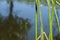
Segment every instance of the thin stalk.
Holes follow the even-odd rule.
[[[49,40],[53,40],[52,28],[54,16],[54,12],[55,12],[54,10],[55,6],[54,8],[55,4],[53,0],[52,1],[52,16],[49,14],[51,14],[50,11],[50,0],[47,0],[48,6],[48,10],[49,22],[50,29]]]
[[[60,33],[60,25],[57,13],[56,8],[55,9],[55,13],[57,22],[58,26],[58,30]],[[60,7],[60,4],[57,0],[56,2]]]
[[[40,31],[42,35],[41,36],[41,40],[44,40],[44,37],[42,33],[43,33],[43,28],[42,17],[42,13],[40,9],[40,1],[38,1],[39,3],[38,7],[40,15]]]
[[[58,26],[58,30],[60,33],[60,27],[59,23],[60,25],[59,21],[56,9],[55,8],[55,13],[57,21]]]
[[[57,0],[56,2],[60,7],[60,4]]]
[[[42,34],[41,39],[42,40],[44,40],[42,32],[43,32],[43,28],[42,21],[42,14],[40,10],[40,0],[36,0],[37,8],[37,15],[39,12],[40,16],[40,20],[41,28],[40,26],[41,30],[41,36]],[[38,39],[37,34],[37,23],[36,26],[36,40],[38,40],[37,37]],[[36,17],[37,17],[37,16],[36,15]],[[37,22],[37,21],[36,20],[36,22]]]
[[[37,7],[39,8],[37,8],[38,12],[40,15],[40,28],[41,36],[41,40],[44,40],[43,33],[42,35],[43,31],[43,26],[42,19],[42,15],[40,7],[40,0],[38,0],[38,2]]]
[[[35,19],[36,20],[35,27],[36,25],[35,30],[35,39],[38,40],[38,35],[37,37],[38,33],[37,30],[38,32],[37,28],[38,30],[38,17],[37,6],[37,0],[36,0],[35,5],[36,3],[36,8]]]
[[[36,18],[35,19],[36,21],[35,25],[36,25],[35,30],[36,34],[35,32],[36,38],[36,40],[38,40],[38,35],[37,37],[38,33],[38,14],[35,14]]]
[[[48,13],[49,25],[49,27],[51,23],[51,19],[50,10],[50,0],[47,0],[48,6]],[[50,40],[51,35],[49,33],[49,40]]]
[[[55,0],[52,0],[52,16],[51,19],[53,24],[54,17],[55,9],[54,11],[55,7]]]
[[[54,17],[55,9],[54,11],[55,7],[55,0],[52,0],[52,14],[51,18],[50,29],[50,40],[53,40],[53,35],[52,28]]]

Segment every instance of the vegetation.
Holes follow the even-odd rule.
[[[40,30],[41,34],[40,32],[41,36],[41,40],[44,40],[43,36],[42,32],[43,34],[43,29],[42,18],[42,14],[40,8],[40,1],[38,0],[36,0],[36,4],[35,2],[36,8],[36,40],[38,40],[37,34],[38,36],[37,32],[38,24],[38,14],[40,14],[40,29],[41,31]]]
[[[46,0],[48,5],[48,19],[49,19],[49,27],[50,29],[49,29],[50,30],[50,33],[49,33],[49,40],[53,40],[53,31],[52,28],[53,26],[52,25],[53,25],[54,15],[56,15],[57,23],[58,23],[58,28],[60,33],[60,25],[59,25],[59,20],[58,20],[58,17],[56,12],[56,4],[60,5],[59,3],[58,4],[56,0]],[[39,1],[39,0],[36,0],[36,3],[37,5],[36,6],[37,6],[37,13],[39,13],[40,12],[40,23],[41,23],[41,26],[40,27],[41,27],[41,31],[40,32],[43,33],[43,25],[42,25],[42,14],[41,14],[41,10],[40,10],[40,2],[41,0]],[[38,38],[40,37],[41,38],[41,40],[44,40],[44,38],[42,37],[43,35],[41,34]],[[50,13],[50,8],[52,4],[52,13]],[[37,32],[37,28],[38,26],[36,26],[36,32]],[[39,34],[36,34],[36,36]],[[35,39],[38,40],[38,39]],[[36,24],[38,24],[36,23]],[[37,16],[37,15],[36,15]],[[37,20],[37,19],[36,19]],[[37,38],[37,37],[36,37]],[[48,37],[47,37],[48,38]],[[57,40],[57,39],[56,40]]]
[[[35,22],[35,25],[36,27],[35,27],[35,30],[36,32],[35,32],[36,40],[44,40],[44,36],[45,36],[46,40],[60,40],[59,36],[60,37],[60,34],[57,34],[57,36],[53,37],[53,30],[52,29],[53,29],[53,26],[52,25],[53,25],[54,18],[56,15],[57,25],[58,25],[58,31],[60,33],[60,23],[59,23],[59,19],[58,19],[58,12],[57,13],[58,9],[57,8],[58,6],[60,6],[60,0],[18,0],[18,1],[34,2],[35,1],[35,5],[36,5],[36,13],[35,13],[35,20],[36,22]],[[7,2],[10,2],[10,12],[8,18],[7,18],[3,21],[2,16],[0,15],[0,40],[27,40],[27,33],[31,26],[30,22],[29,22],[29,19],[23,19],[23,18],[20,18],[18,16],[15,16],[15,18],[12,16],[13,6],[15,6],[13,5],[13,1],[12,0],[7,0]],[[46,33],[44,32],[44,30],[43,30],[43,23],[42,23],[42,12],[41,13],[40,4],[46,5],[45,6],[48,6],[48,20],[49,20],[49,30],[51,30],[49,31],[49,37],[46,35]],[[38,13],[40,17],[40,36],[38,36]],[[52,7],[52,13],[50,12],[51,9],[49,8]],[[18,19],[19,21],[17,21]],[[43,35],[45,35],[43,36]]]

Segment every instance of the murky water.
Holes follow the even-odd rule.
[[[14,3],[13,12],[13,16],[17,15],[19,17],[25,18],[23,19],[29,18],[32,25],[31,29],[28,31],[28,40],[35,40],[35,7],[34,3],[30,4],[32,3],[23,2],[19,2],[15,1],[14,1],[13,5]],[[49,32],[48,19],[48,7],[46,6],[41,5],[42,14],[43,20],[44,31],[47,33],[47,36]],[[9,10],[10,4],[5,1],[0,1],[0,14],[4,17],[2,18],[7,17],[8,17],[9,13]],[[53,31],[54,29],[56,30],[52,32],[55,33],[52,35],[56,35],[58,32],[57,25],[55,21],[53,24]],[[38,22],[38,34],[40,34],[40,23],[39,25],[40,19]]]

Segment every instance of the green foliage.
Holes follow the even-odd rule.
[[[37,37],[38,39],[37,34],[38,36],[37,32],[38,24],[37,26],[38,22],[38,14],[40,14],[40,28],[41,32],[40,30],[41,34],[40,32],[41,36],[41,40],[44,40],[43,36],[42,32],[43,34],[43,29],[42,18],[42,14],[40,8],[40,0],[36,0],[36,8],[37,6],[36,15],[36,40],[38,40]]]
[[[58,30],[60,33],[60,25],[57,13],[57,10],[55,8],[55,14],[58,26]]]
[[[57,23],[58,23],[58,28],[60,32],[60,25],[59,25],[59,20],[58,20],[58,17],[57,14],[55,14],[56,11],[56,0],[47,0],[47,4],[48,4],[48,19],[49,19],[49,28],[50,28],[50,32],[49,32],[49,40],[53,40],[53,30],[52,30],[53,26],[52,25],[53,25],[53,20],[54,20],[54,14],[56,15]],[[40,13],[40,24],[42,25],[40,27],[41,28],[41,31],[40,31],[42,33],[43,32],[43,24],[42,24],[42,14],[40,9],[40,1],[39,0],[36,0],[36,4],[37,4],[37,14]],[[52,13],[50,13],[50,8],[52,6]],[[43,37],[41,37],[41,40],[44,40],[44,38]],[[42,0],[41,0],[42,3]],[[36,28],[37,28],[37,25]],[[36,31],[37,32],[37,30]],[[45,1],[46,2],[46,1]],[[60,4],[59,4],[60,5]],[[40,11],[40,12],[39,11]],[[37,34],[36,35],[37,35]],[[42,35],[43,36],[43,35]]]
[[[50,9],[50,0],[47,0],[48,6],[48,11],[49,23],[50,31],[49,36],[49,40],[53,40],[53,36],[52,32],[53,34],[52,30],[53,32],[52,28],[54,17],[54,12],[55,14],[54,8],[55,10],[55,4],[53,0],[52,1],[52,14],[51,16]]]

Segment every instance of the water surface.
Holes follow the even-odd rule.
[[[34,2],[32,3],[22,2],[14,1],[13,5],[14,3],[13,12],[13,16],[18,15],[16,16],[21,17],[25,19],[28,18],[30,19],[32,26],[30,30],[28,32],[28,40],[35,40],[35,6]],[[48,7],[41,4],[41,8],[43,21],[44,30],[47,34],[48,35],[49,34],[49,30],[48,17]],[[8,17],[9,13],[9,10],[10,4],[5,1],[0,1],[0,14],[4,17]],[[58,31],[56,22],[54,22],[53,25],[53,31],[54,29],[56,30],[52,32],[55,33],[52,35],[56,35]],[[38,20],[38,35],[40,35],[40,20]],[[38,16],[39,18],[39,15]]]

